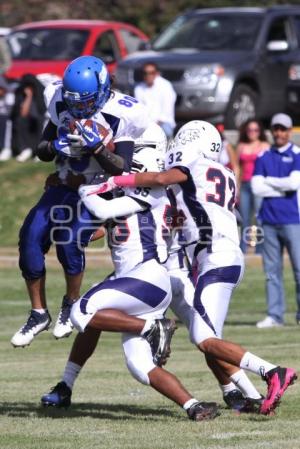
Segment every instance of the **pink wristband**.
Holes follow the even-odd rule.
[[[135,174],[128,174],[130,175],[122,176],[114,176],[113,179],[114,184],[118,187],[134,187],[135,185]]]

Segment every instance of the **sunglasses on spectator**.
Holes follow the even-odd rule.
[[[274,125],[271,127],[272,131],[280,131],[284,132],[288,131],[288,128],[287,128],[283,126],[278,124],[279,125]]]
[[[146,70],[142,72],[144,73],[143,74],[144,76],[153,75],[157,73],[156,70]]]
[[[250,128],[246,131],[249,133],[259,133],[260,131],[260,129],[258,128]]]

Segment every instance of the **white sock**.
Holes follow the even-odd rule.
[[[146,332],[150,330],[151,326],[154,324],[154,320],[152,319],[147,319],[143,328],[140,335],[143,336]]]
[[[276,366],[260,358],[249,352],[246,352],[242,358],[242,359],[240,363],[240,368],[250,371],[258,375],[263,375],[270,370],[276,367]]]
[[[74,383],[76,379],[79,374],[82,367],[79,365],[70,361],[68,361],[66,365],[62,379],[68,386],[71,390],[73,387]]]
[[[234,383],[232,382],[228,383],[230,384],[223,385],[219,384],[219,386],[223,394],[223,396],[225,396],[229,393],[234,390],[236,390],[236,387]]]
[[[254,399],[260,399],[261,397],[260,393],[257,391],[255,387],[246,374],[243,370],[239,370],[239,371],[230,376],[230,378],[237,388],[242,392],[245,397],[248,397]]]
[[[47,309],[46,309],[40,308],[42,309],[31,309],[34,311],[40,314],[43,314],[47,312]]]
[[[197,399],[193,398],[191,398],[191,399],[187,401],[187,402],[182,405],[184,406],[182,406],[184,410],[188,410],[191,406],[199,402]]]

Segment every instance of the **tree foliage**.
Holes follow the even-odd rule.
[[[114,20],[128,22],[137,26],[152,38],[158,32],[179,13],[191,8],[199,8],[229,6],[269,6],[277,4],[286,4],[287,2],[283,0],[264,0],[260,1],[246,0],[241,0],[237,2],[229,0],[182,0],[82,0],[77,2],[61,0],[52,0],[50,3],[43,0],[1,0],[0,5],[0,26],[10,27],[26,22],[49,19],[95,19]],[[299,4],[299,0],[289,0],[289,4]]]

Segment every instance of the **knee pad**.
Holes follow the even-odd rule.
[[[71,321],[73,325],[78,332],[83,333],[87,324],[84,319],[87,315],[85,314],[86,315],[81,314],[79,305],[80,299],[78,301],[74,303],[71,309],[70,318]]]
[[[27,280],[31,280],[38,279],[44,276],[46,271],[45,267],[45,263],[44,254],[40,251],[39,251],[34,248],[29,248],[29,250],[23,250],[20,252],[19,263],[19,267],[22,273],[23,278]]]
[[[149,343],[143,338],[139,336],[134,336],[131,334],[123,334],[122,341],[123,339],[123,347],[125,359],[127,367],[131,374],[136,380],[145,385],[150,385],[150,380],[148,375],[156,366],[153,361],[151,349]]]
[[[84,251],[90,240],[90,239],[96,228],[92,223],[88,222],[87,217],[85,222],[78,221],[72,222],[71,226],[62,227],[55,232],[55,239],[57,240],[56,249],[58,259],[66,273],[70,275],[75,275],[84,271],[85,265],[85,256]]]
[[[80,273],[84,271],[85,265],[85,259],[84,250],[80,249],[77,242],[73,241],[65,244],[56,244],[56,250],[58,259],[62,266],[65,272],[69,275],[75,275]]]
[[[48,251],[51,245],[51,241],[46,234],[47,223],[42,220],[39,220],[40,214],[33,208],[26,218],[22,227],[21,228],[19,236],[19,266],[23,277],[28,280],[41,278],[45,273],[45,258],[44,256]]]
[[[144,369],[144,367],[137,363],[137,361],[133,358],[126,360],[127,367],[129,371],[134,378],[141,383],[145,385],[150,385],[150,380],[148,376],[148,373],[154,368],[148,369]],[[152,367],[155,367],[154,363]]]
[[[192,310],[192,318],[190,324],[189,332],[190,336],[190,339],[192,343],[198,346],[199,345],[205,341],[211,338],[217,338],[216,334],[214,332],[212,329],[202,318],[196,311]]]

